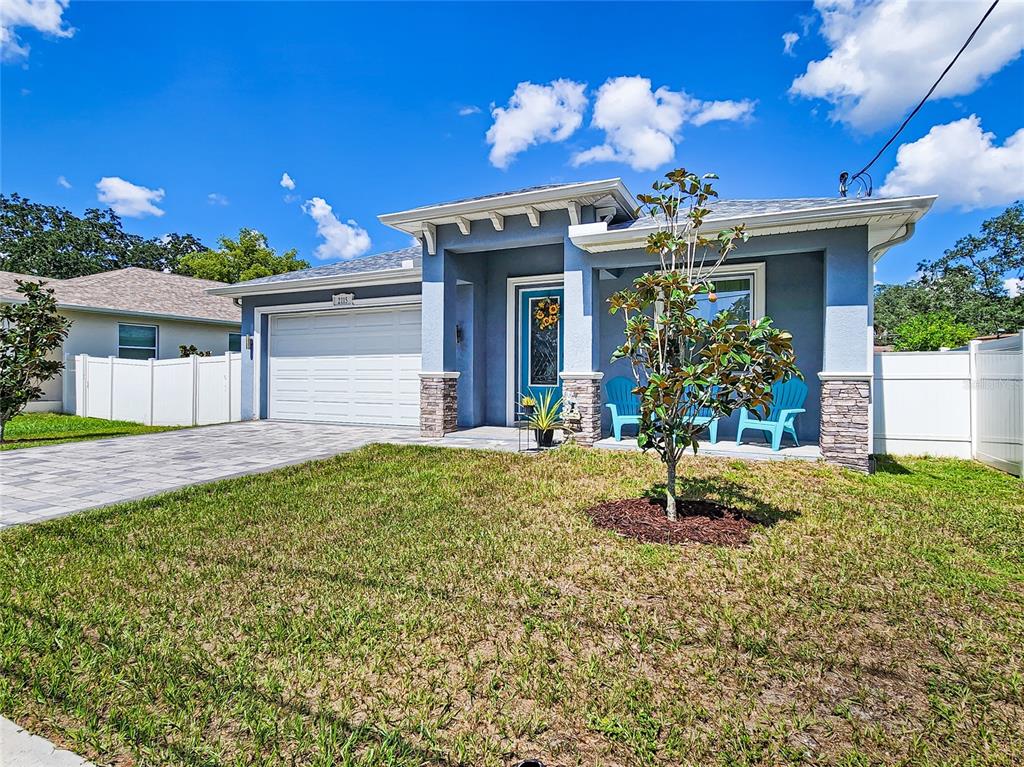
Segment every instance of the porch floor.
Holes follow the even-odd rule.
[[[762,441],[751,441],[737,446],[733,440],[721,440],[715,444],[705,441],[699,442],[699,454],[754,460],[802,460],[815,461],[822,458],[818,444],[803,444],[799,447],[784,446],[776,453]],[[520,447],[520,431],[514,427],[494,426],[481,426],[459,430],[448,434],[441,441],[447,445],[516,451]],[[602,449],[625,450],[639,450],[635,437],[624,437],[619,443],[611,436],[598,441],[595,446]],[[524,433],[523,444],[533,448],[533,444]]]
[[[716,444],[706,440],[699,440],[699,454],[723,457],[731,457],[749,460],[803,460],[814,461],[822,459],[822,455],[818,445],[805,443],[798,447],[784,444],[779,451],[773,451],[770,446],[762,441],[748,441],[738,445],[732,439],[720,439]],[[618,450],[639,450],[635,437],[624,437],[620,442],[611,437],[607,437],[594,444],[598,448]]]

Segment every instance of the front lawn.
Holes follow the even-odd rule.
[[[0,444],[0,450],[14,449],[56,444],[90,439],[105,438],[172,430],[181,427],[152,426],[126,421],[107,420],[95,418],[53,413],[22,413],[11,420],[6,426],[4,434],[5,441]]]
[[[422,447],[375,446],[335,458],[0,533],[0,713],[96,761],[119,764],[506,765],[530,755],[550,765],[1021,764],[1024,759],[1024,502],[1021,481],[967,462],[934,460],[885,461],[879,474],[868,478],[809,463],[749,463],[701,458],[685,462],[690,491],[745,508],[767,523],[744,548],[642,544],[593,527],[583,510],[599,502],[639,494],[660,476],[658,463],[643,455],[568,448],[537,457]]]

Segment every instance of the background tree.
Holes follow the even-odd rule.
[[[171,233],[161,237],[144,241],[133,250],[131,262],[115,267],[136,266],[161,271],[177,271],[182,258],[197,253],[205,251],[207,247],[195,235]]]
[[[0,442],[3,442],[6,424],[31,401],[42,395],[41,384],[57,375],[63,368],[63,361],[49,357],[52,352],[60,348],[67,335],[70,322],[59,314],[52,289],[44,289],[41,282],[16,281],[18,293],[25,297],[23,302],[0,305]]]
[[[1024,295],[1011,295],[1004,284],[1008,278],[1024,279],[1024,206],[1019,201],[999,215],[983,222],[978,234],[962,237],[938,259],[918,264],[920,277],[901,285],[884,285],[875,290],[875,321],[876,343],[894,344],[896,327],[918,315],[932,313],[948,314],[953,322],[970,326],[983,335],[1024,328]]]
[[[1002,213],[983,222],[979,233],[967,235],[961,238],[937,260],[920,262],[918,269],[926,280],[935,281],[953,272],[967,273],[973,277],[975,289],[982,294],[991,298],[998,298],[1007,295],[1004,281],[1008,278],[1024,279],[1024,203],[1017,201]]]
[[[0,195],[0,270],[63,279],[133,266],[162,271],[173,270],[182,255],[206,248],[195,236],[173,234],[157,239],[148,239],[124,231],[120,218],[112,210],[88,209],[81,218],[61,207],[35,203],[17,194]]]
[[[279,255],[269,246],[267,238],[264,234],[253,229],[242,228],[236,240],[225,236],[218,239],[219,249],[189,253],[180,259],[177,270],[181,274],[228,283],[234,283],[309,268],[309,263],[297,257],[297,251],[293,249]]]
[[[964,323],[957,322],[949,312],[928,312],[913,316],[901,323],[892,331],[893,345],[896,351],[932,351],[944,348],[955,348],[965,344],[977,335],[975,328]]]
[[[640,397],[639,447],[656,451],[666,466],[666,514],[671,520],[677,517],[676,479],[678,462],[687,448],[698,449],[697,435],[705,428],[698,418],[700,409],[722,418],[741,408],[768,410],[772,403],[772,384],[798,375],[790,334],[774,327],[769,317],[753,322],[722,311],[708,321],[697,312],[699,295],[716,302],[713,279],[716,270],[746,234],[742,226],[718,232],[712,239],[700,234],[710,202],[716,195],[710,180],[718,177],[710,173],[701,177],[678,168],[652,187],[657,194],[638,197],[663,224],[647,238],[646,251],[659,257],[661,269],[638,277],[631,287],[617,292],[609,300],[612,314],[622,311],[625,317],[625,341],[613,353],[613,359],[628,359],[637,385],[633,392]]]

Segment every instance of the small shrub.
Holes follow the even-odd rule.
[[[977,335],[976,330],[968,324],[957,322],[950,313],[943,312],[930,312],[911,317],[900,324],[893,331],[895,351],[933,351],[942,348],[955,348],[965,344]]]

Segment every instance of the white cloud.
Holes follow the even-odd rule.
[[[413,247],[418,248],[423,246],[419,238],[412,236],[409,242],[408,247]]]
[[[154,205],[164,199],[165,193],[163,189],[152,189],[129,182],[119,177],[103,177],[96,185],[99,201],[106,204],[118,215],[129,217],[142,217],[148,215],[163,216],[165,211]]]
[[[782,35],[782,39],[784,43],[784,54],[792,56],[794,55],[793,51],[794,45],[800,40],[800,35],[795,32],[787,32]]]
[[[296,186],[294,181],[287,172],[283,173],[279,183],[281,187],[290,190],[294,190]]]
[[[938,204],[968,210],[1006,204],[1024,196],[1024,128],[1009,136],[1001,146],[994,144],[995,135],[982,130],[980,119],[975,114],[966,118],[934,127],[922,139],[900,146],[896,158],[896,166],[887,176],[880,193],[889,196],[935,193],[939,195]]]
[[[207,200],[209,205],[225,206],[229,205],[229,200],[225,195],[214,192],[207,195]]]
[[[988,0],[964,2],[877,0],[869,3],[850,0],[815,0],[815,6],[821,17],[821,33],[832,50],[826,58],[809,63],[805,72],[794,80],[789,93],[808,98],[821,98],[832,104],[831,118],[867,132],[898,122],[923,95],[956,53],[989,6]],[[932,99],[967,95],[979,87],[984,80],[1018,57],[1024,46],[1024,16],[1018,3],[1006,2],[997,7],[957,63],[940,84]]]
[[[1016,297],[1024,294],[1024,280],[1017,278],[1011,278],[1004,280],[1003,284],[1010,297]]]
[[[752,118],[756,104],[754,100],[723,100],[719,101],[702,102],[702,106],[689,122],[698,127],[713,121],[742,121]]]
[[[502,169],[507,168],[517,154],[538,143],[564,141],[580,127],[587,102],[584,92],[587,85],[564,79],[558,79],[545,86],[523,81],[518,84],[506,107],[492,107],[491,112],[494,121],[486,135],[486,140],[491,146],[489,157],[491,164]]]
[[[462,107],[458,111],[458,116],[469,116],[481,113],[481,109],[474,105],[471,105]]]
[[[67,180],[65,176],[61,175],[57,179],[56,183],[60,186],[65,189],[72,189],[72,184]]]
[[[21,60],[28,56],[30,46],[22,42],[16,31],[17,28],[30,28],[47,35],[60,38],[68,38],[74,35],[75,29],[65,24],[63,14],[69,4],[69,0],[3,0],[2,12],[0,12],[0,58],[5,61],[14,61]]]
[[[713,121],[724,120],[732,121],[746,119],[752,115],[755,105],[754,101],[701,101],[682,91],[676,92],[662,86],[653,92],[650,79],[637,76],[610,78],[597,91],[592,126],[605,131],[605,142],[575,154],[572,161],[575,166],[598,161],[621,161],[638,171],[652,170],[672,160],[682,126],[687,123],[699,126]]]
[[[368,233],[351,219],[346,223],[339,220],[328,203],[323,198],[315,197],[303,204],[303,211],[312,217],[317,225],[317,233],[325,240],[315,249],[315,257],[324,260],[337,258],[350,259],[363,254],[369,250],[371,243]]]

